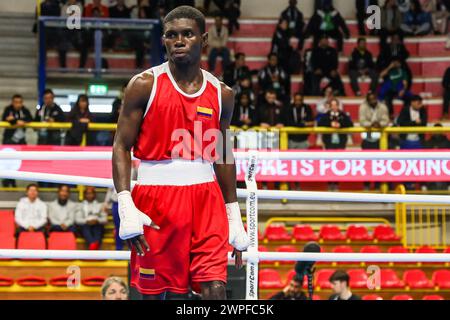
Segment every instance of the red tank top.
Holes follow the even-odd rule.
[[[220,81],[207,71],[201,69],[203,76],[203,83],[201,89],[193,94],[187,94],[178,87],[169,69],[168,62],[150,69],[154,76],[153,86],[135,146],[133,152],[136,158],[146,161],[157,161],[178,159],[193,160],[199,159],[214,162],[217,157],[215,149],[220,127],[221,103],[221,90]]]

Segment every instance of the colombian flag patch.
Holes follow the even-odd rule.
[[[201,117],[210,119],[212,118],[213,110],[214,109],[198,106],[197,109],[197,115]]]
[[[139,268],[140,279],[141,278],[143,278],[149,280],[154,280],[155,278],[155,269],[151,269]]]

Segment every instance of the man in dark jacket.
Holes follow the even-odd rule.
[[[270,300],[307,300],[307,298],[305,294],[302,290],[302,286],[303,286],[302,280],[298,278],[295,276],[285,288],[271,297]]]
[[[427,126],[428,117],[426,108],[424,107],[422,98],[417,95],[413,95],[410,100],[410,105],[405,105],[401,111],[398,117],[396,122],[398,126],[413,127],[417,126],[419,127],[423,127]],[[422,134],[410,133],[412,134],[404,134],[400,135],[400,149],[420,149],[424,147],[424,142],[425,136]]]
[[[304,96],[300,93],[296,93],[293,99],[293,103],[286,108],[285,112],[285,116],[286,126],[293,127],[301,128],[312,127],[314,126],[314,117],[312,109],[309,105],[304,103]],[[300,135],[289,135],[289,149],[307,149],[309,145],[308,144],[308,134],[302,134]]]
[[[349,115],[339,109],[339,101],[336,99],[332,99],[329,106],[330,110],[319,120],[318,127],[328,127],[336,129],[346,128],[353,127],[353,123]],[[345,149],[347,143],[348,135],[346,134],[339,134],[336,133],[332,134],[323,134],[322,140],[325,146],[325,149]]]
[[[314,47],[318,44],[319,40],[325,35],[331,37],[337,41],[337,47],[339,52],[341,52],[343,48],[343,37],[348,38],[350,37],[350,32],[343,18],[337,10],[333,6],[330,0],[324,0],[323,10],[317,10],[311,18],[306,28],[305,34],[305,38],[312,36],[314,36]]]
[[[290,77],[279,64],[277,55],[275,53],[271,53],[268,57],[268,62],[267,66],[260,70],[258,77],[259,85],[261,92],[265,92],[270,89],[274,90],[277,94],[277,98],[282,101],[284,101],[289,97],[290,91]]]
[[[259,123],[258,117],[258,113],[255,106],[253,105],[251,100],[249,94],[245,92],[236,97],[236,105],[234,109],[231,125],[239,127],[248,127],[257,126]]]
[[[43,97],[43,104],[37,111],[35,117],[35,122],[65,122],[66,120],[64,113],[60,107],[54,101],[54,92],[50,89],[45,89]],[[38,145],[61,145],[62,140],[61,137],[61,130],[40,129],[38,132]]]
[[[366,39],[364,38],[359,38],[357,43],[357,47],[353,50],[352,55],[349,62],[349,75],[351,83],[352,89],[356,96],[361,96],[360,88],[358,82],[358,78],[362,76],[368,76],[371,80],[370,92],[376,92],[378,84],[378,74],[375,69],[375,66],[371,52],[367,50]]]
[[[240,78],[246,77],[250,77],[251,73],[248,66],[247,66],[245,61],[246,57],[244,53],[240,52],[235,54],[235,61],[230,64],[227,68],[225,68],[223,77],[224,79],[224,83],[231,87],[233,87],[237,83]]]
[[[358,23],[358,30],[360,35],[366,35],[365,22],[368,17],[367,10],[368,7],[373,5],[378,6],[378,0],[356,0],[356,15]]]
[[[283,108],[283,104],[277,100],[276,92],[272,89],[268,89],[264,95],[264,99],[260,105],[258,106],[260,125],[262,128],[276,127],[280,128],[284,126],[285,122]]]
[[[314,48],[311,55],[311,62],[313,70],[312,83],[312,95],[321,96],[321,92],[320,85],[323,78],[327,77],[330,81],[330,85],[337,94],[338,95],[345,96],[345,89],[338,71],[338,54],[336,50],[329,45],[329,41],[327,37],[323,36],[319,43],[318,47]]]
[[[297,38],[299,42],[298,44],[298,48],[300,51],[303,47],[304,40],[303,33],[304,26],[305,26],[303,13],[297,8],[297,0],[289,0],[289,6],[281,14],[279,21],[285,20],[288,24],[288,31],[289,37],[293,37]]]
[[[447,119],[450,105],[450,66],[445,72],[443,79],[442,84],[444,90],[443,105],[443,117]]]

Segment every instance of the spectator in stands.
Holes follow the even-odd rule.
[[[365,24],[366,20],[369,16],[367,13],[367,8],[370,6],[378,6],[378,0],[356,0],[356,9],[357,13],[356,14],[358,23],[358,27],[359,35],[366,35],[366,31]]]
[[[3,144],[22,145],[26,144],[25,128],[23,126],[27,123],[32,121],[32,117],[30,111],[24,106],[23,102],[23,98],[20,94],[16,94],[12,97],[10,106],[5,107],[2,118],[2,121],[7,121],[12,125],[19,126],[14,129],[5,129],[3,136]]]
[[[86,17],[95,17],[96,15],[93,10],[98,10],[99,17],[104,18],[108,18],[109,16],[109,10],[107,6],[103,5],[101,0],[92,0],[92,3],[90,3],[85,6],[84,15]]]
[[[276,92],[272,89],[268,89],[264,95],[264,99],[258,107],[260,124],[260,127],[264,128],[268,128],[273,127],[282,128],[285,122],[283,109],[283,105],[281,101],[277,100],[277,96]]]
[[[44,232],[47,221],[47,207],[45,203],[39,199],[38,194],[39,196],[38,186],[35,184],[29,184],[26,188],[26,196],[20,199],[15,210],[15,221],[18,227],[17,234],[24,231],[35,232]]]
[[[102,209],[102,204],[96,200],[96,192],[94,187],[86,187],[84,194],[85,199],[80,205],[76,219],[76,223],[80,226],[81,232],[89,250],[96,250],[100,248],[101,243],[103,236],[104,230],[104,226],[107,222],[107,217],[106,213]]]
[[[87,35],[86,30],[82,29],[73,29],[65,28],[61,30],[61,35],[58,43],[59,63],[61,68],[67,68],[66,60],[67,52],[73,47],[78,50],[80,55],[79,60],[79,68],[84,68],[86,64],[88,55],[88,47],[86,43],[87,39],[86,40]],[[77,13],[72,8],[72,6],[78,6],[79,14],[83,15],[83,5],[79,1],[75,0],[69,0],[61,9],[61,17],[67,18]]]
[[[361,96],[360,88],[358,82],[358,78],[362,76],[366,76],[370,78],[371,82],[370,89],[371,92],[376,92],[378,85],[378,74],[375,69],[375,66],[372,54],[367,48],[366,38],[359,38],[357,42],[357,47],[353,51],[349,63],[349,73],[352,89],[356,96]]]
[[[56,199],[48,204],[48,213],[50,224],[50,231],[61,232],[65,232],[67,231],[75,233],[76,232],[75,225],[75,219],[77,212],[79,208],[77,204],[70,200],[70,187],[67,185],[60,185],[58,188],[57,199]]]
[[[302,280],[295,276],[285,288],[271,297],[270,300],[307,300],[307,298],[305,294],[302,290],[302,286],[303,286]]]
[[[323,36],[320,41],[318,46],[312,50],[311,62],[314,71],[312,78],[312,87],[313,89],[312,94],[317,96],[321,95],[321,84],[323,79],[326,78],[329,80],[329,84],[334,90],[336,95],[345,96],[345,89],[338,71],[339,62],[338,59],[338,52],[329,45],[329,39],[325,36]]]
[[[279,21],[279,22],[273,35],[272,42],[271,52],[277,55],[279,61],[286,73],[291,73],[289,66],[291,57],[293,50],[290,44],[290,38],[288,28],[288,21],[283,19]]]
[[[350,32],[344,20],[340,14],[333,6],[331,0],[324,0],[323,9],[317,10],[311,18],[306,28],[305,33],[305,38],[312,36],[314,36],[314,48],[324,36],[331,37],[337,41],[337,48],[340,53],[343,49],[343,37],[348,38],[350,37]]]
[[[239,30],[240,26],[238,20],[241,14],[240,8],[241,0],[213,0],[214,3],[218,8],[222,16],[226,17],[228,20],[228,26],[229,34],[231,35],[235,29]],[[204,8],[206,12],[210,12],[209,11],[211,0],[204,0]]]
[[[223,18],[220,16],[215,16],[215,24],[209,28],[208,33],[209,56],[208,60],[209,64],[209,71],[214,72],[215,70],[217,57],[220,56],[222,57],[222,68],[224,71],[230,62],[230,55],[228,47],[227,49],[228,35],[228,31],[223,25]]]
[[[401,29],[404,34],[410,36],[420,36],[429,34],[432,30],[432,22],[430,13],[424,11],[421,6],[419,0],[411,0],[410,9],[404,14],[403,18],[403,22],[401,26]]]
[[[286,126],[293,127],[301,128],[314,127],[314,115],[312,109],[309,105],[304,103],[304,96],[300,93],[296,93],[293,98],[293,100],[289,107],[286,108],[285,115]],[[289,137],[289,149],[308,149],[309,145],[308,140],[309,134],[292,135],[292,133]]]
[[[256,126],[259,124],[257,111],[255,106],[253,105],[249,95],[246,93],[241,93],[237,98],[237,103],[234,109],[233,116],[231,123],[233,126],[242,127],[249,127]]]
[[[389,112],[387,106],[377,100],[377,95],[373,92],[368,93],[364,102],[360,105],[359,110],[359,118],[360,126],[369,129],[368,132],[362,134],[363,141],[361,146],[363,150],[374,150],[379,149],[379,142],[381,134],[379,132],[375,132],[369,131],[375,129],[379,129],[387,127],[389,124]],[[366,191],[370,189],[370,182],[364,182],[364,187]],[[379,183],[375,183],[375,189],[379,188]]]
[[[116,5],[109,7],[109,17],[112,18],[116,18],[129,19],[131,16],[131,9],[126,6],[125,1],[126,0],[116,0]]]
[[[239,52],[235,54],[235,61],[230,64],[224,71],[223,77],[224,79],[224,83],[231,87],[235,85],[241,77],[251,77],[251,73],[249,68],[246,64],[246,58],[245,53]]]
[[[448,116],[450,104],[450,66],[445,72],[442,83],[443,89],[443,118],[447,118]]]
[[[279,20],[280,22],[284,20],[288,23],[287,29],[289,38],[294,37],[298,39],[298,50],[302,50],[304,42],[303,30],[305,25],[303,13],[297,8],[298,0],[289,0],[289,6],[281,14]]]
[[[380,40],[380,48],[384,48],[387,43],[387,38],[395,34],[400,35],[401,31],[400,27],[402,22],[402,14],[398,9],[396,0],[387,0],[381,10],[381,28],[379,32]]]
[[[46,122],[50,123],[57,122],[65,122],[65,116],[63,110],[54,101],[54,92],[50,89],[45,89],[43,96],[43,105],[39,107],[36,113],[35,118],[35,122]],[[38,134],[38,145],[61,145],[62,135],[61,130],[57,130],[39,129]]]
[[[113,276],[115,277],[110,277],[106,279],[102,285],[101,290],[102,300],[128,300],[129,292],[128,286],[122,278]]]
[[[391,118],[394,114],[393,103],[394,98],[398,98],[403,100],[404,102],[408,102],[409,97],[410,99],[411,94],[408,90],[408,82],[407,71],[403,67],[401,62],[398,58],[394,58],[393,61],[386,69],[382,71],[380,75],[383,79],[383,83],[380,89],[378,97],[379,97],[379,100],[384,101],[388,108]]]
[[[400,12],[403,14],[405,14],[410,8],[410,4],[411,0],[396,0],[396,3],[398,7]]]
[[[336,129],[346,128],[353,127],[353,123],[349,115],[340,109],[340,104],[338,99],[332,99],[330,103],[330,110],[322,117],[318,123],[318,127],[328,127]],[[331,134],[324,134],[322,138],[324,144],[326,149],[345,149],[347,142],[348,137],[347,134],[340,134],[335,133]]]
[[[332,87],[329,86],[325,88],[324,93],[324,98],[317,103],[316,108],[316,121],[319,122],[322,117],[330,110],[330,104],[332,100],[336,98],[334,91]],[[338,99],[339,105],[339,110],[343,110],[343,106],[342,102]]]
[[[331,284],[334,294],[330,296],[329,300],[361,300],[360,297],[352,293],[349,286],[350,280],[348,273],[342,270],[336,270],[331,276],[329,280]]]
[[[242,75],[238,80],[238,82],[233,88],[236,98],[244,93],[245,93],[249,96],[250,100],[250,104],[254,104],[256,103],[256,99],[255,94],[253,88],[252,79],[250,75]]]
[[[67,118],[72,124],[71,129],[67,132],[66,136],[65,145],[80,145],[83,139],[83,135],[87,133],[88,129],[88,125],[92,120],[92,115],[89,110],[89,100],[87,95],[81,93],[78,97],[76,102],[74,106],[71,110]]]
[[[305,49],[304,53],[303,64],[303,92],[305,96],[308,96],[313,95],[313,81],[314,71],[312,63],[312,54],[313,50],[310,48],[306,49]]]
[[[423,104],[423,101],[421,97],[417,95],[413,95],[410,100],[410,104],[405,104],[400,113],[396,121],[398,126],[412,127],[416,126],[423,127],[427,126],[428,118],[427,111]],[[424,135],[422,134],[410,133],[412,134],[404,134],[400,135],[400,149],[420,149],[424,147]]]
[[[314,11],[321,10],[323,10],[325,3],[330,2],[330,0],[314,0]],[[331,0],[331,4],[333,5],[333,1]]]
[[[281,101],[285,101],[289,97],[290,91],[290,77],[283,69],[279,64],[277,55],[271,52],[268,56],[268,64],[258,73],[259,88],[261,92],[265,92],[268,90],[274,90],[277,95],[277,99]]]
[[[42,0],[40,6],[40,16],[47,16],[60,17],[60,8],[58,0]],[[53,28],[46,28],[46,35],[45,39],[46,49],[51,48],[56,46],[59,40],[60,36],[60,30]],[[37,18],[38,20],[37,9],[36,12],[36,21],[33,27],[32,32],[37,33],[38,30],[37,25],[38,25]]]

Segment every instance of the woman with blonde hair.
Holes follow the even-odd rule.
[[[103,284],[101,288],[102,300],[128,300],[129,291],[128,286],[122,278],[113,276],[106,279]]]

